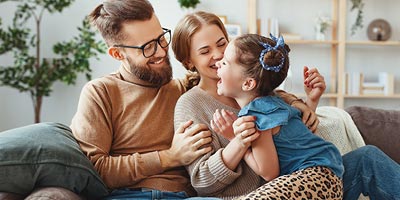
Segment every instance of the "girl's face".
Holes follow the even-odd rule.
[[[217,84],[217,93],[220,95],[228,96],[233,98],[237,97],[241,94],[242,90],[242,85],[245,80],[243,73],[243,67],[239,64],[237,62],[236,52],[236,48],[233,44],[233,42],[230,42],[227,47],[225,51],[223,59],[217,62],[218,71],[217,72],[218,76],[220,79]]]
[[[216,25],[203,25],[200,30],[199,30],[193,35],[191,40],[190,59],[188,63],[190,67],[194,66],[197,70],[201,77],[201,81],[206,81],[210,79],[216,81],[218,80],[217,73],[217,68],[215,64],[218,61],[223,58],[224,51],[228,43],[228,42],[220,28]]]

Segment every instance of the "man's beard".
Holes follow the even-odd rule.
[[[145,81],[155,86],[161,86],[167,83],[172,80],[172,68],[170,64],[169,56],[167,55],[165,59],[165,66],[162,67],[157,70],[151,69],[151,68],[147,66],[139,65],[134,64],[130,57],[127,57],[127,59],[131,73],[137,77],[141,80]]]

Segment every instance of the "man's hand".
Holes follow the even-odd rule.
[[[233,122],[237,119],[237,117],[233,112],[225,110],[224,109],[220,110],[217,109],[214,114],[213,118],[210,122],[211,127],[214,131],[216,133],[223,136],[224,137],[229,140],[231,140],[235,137],[232,126]]]
[[[179,127],[174,135],[171,146],[168,150],[161,151],[159,152],[161,161],[161,165],[165,168],[169,168],[174,167],[188,165],[196,159],[201,156],[211,151],[212,147],[204,145],[210,144],[212,140],[211,133],[206,125],[202,124],[197,124],[190,127],[193,123],[192,121],[188,121]]]

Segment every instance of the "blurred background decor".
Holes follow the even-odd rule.
[[[363,0],[351,0],[352,5],[350,11],[356,11],[357,13],[356,19],[351,28],[351,35],[354,35],[358,29],[364,28],[363,27],[363,10],[365,3],[364,5]]]
[[[91,78],[91,69],[89,65],[89,58],[95,57],[99,54],[104,53],[106,48],[104,43],[95,39],[95,33],[86,19],[83,20],[81,27],[78,27],[79,35],[74,37],[70,41],[58,42],[53,47],[53,51],[56,56],[49,58],[45,58],[41,53],[41,25],[42,19],[45,13],[60,13],[72,4],[74,0],[59,0],[55,1],[35,0],[0,0],[0,4],[8,2],[17,4],[13,19],[12,24],[4,28],[0,17],[0,55],[8,54],[13,56],[13,65],[4,67],[4,63],[0,63],[0,86],[7,86],[29,94],[32,100],[34,109],[34,123],[40,122],[40,115],[43,101],[43,97],[50,96],[53,84],[59,81],[69,85],[74,84],[79,73],[85,74],[88,80]],[[32,19],[34,23],[32,30]]]
[[[331,26],[332,22],[332,21],[329,17],[320,15],[316,18],[315,30],[316,32],[316,40],[318,40],[322,41],[326,39],[326,36],[328,28]]]
[[[389,23],[386,20],[382,19],[374,19],[369,25],[367,31],[367,33],[369,40],[376,41],[386,41],[390,39],[391,35],[391,27]]]
[[[196,7],[200,2],[200,0],[178,0],[179,3],[181,8],[185,10],[186,10],[187,13],[192,13]]]

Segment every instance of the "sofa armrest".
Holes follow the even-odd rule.
[[[350,115],[355,123],[363,138],[366,144],[374,145],[378,147],[390,157],[398,163],[400,163],[400,111],[390,110],[386,110],[359,106],[353,106],[345,109]]]

